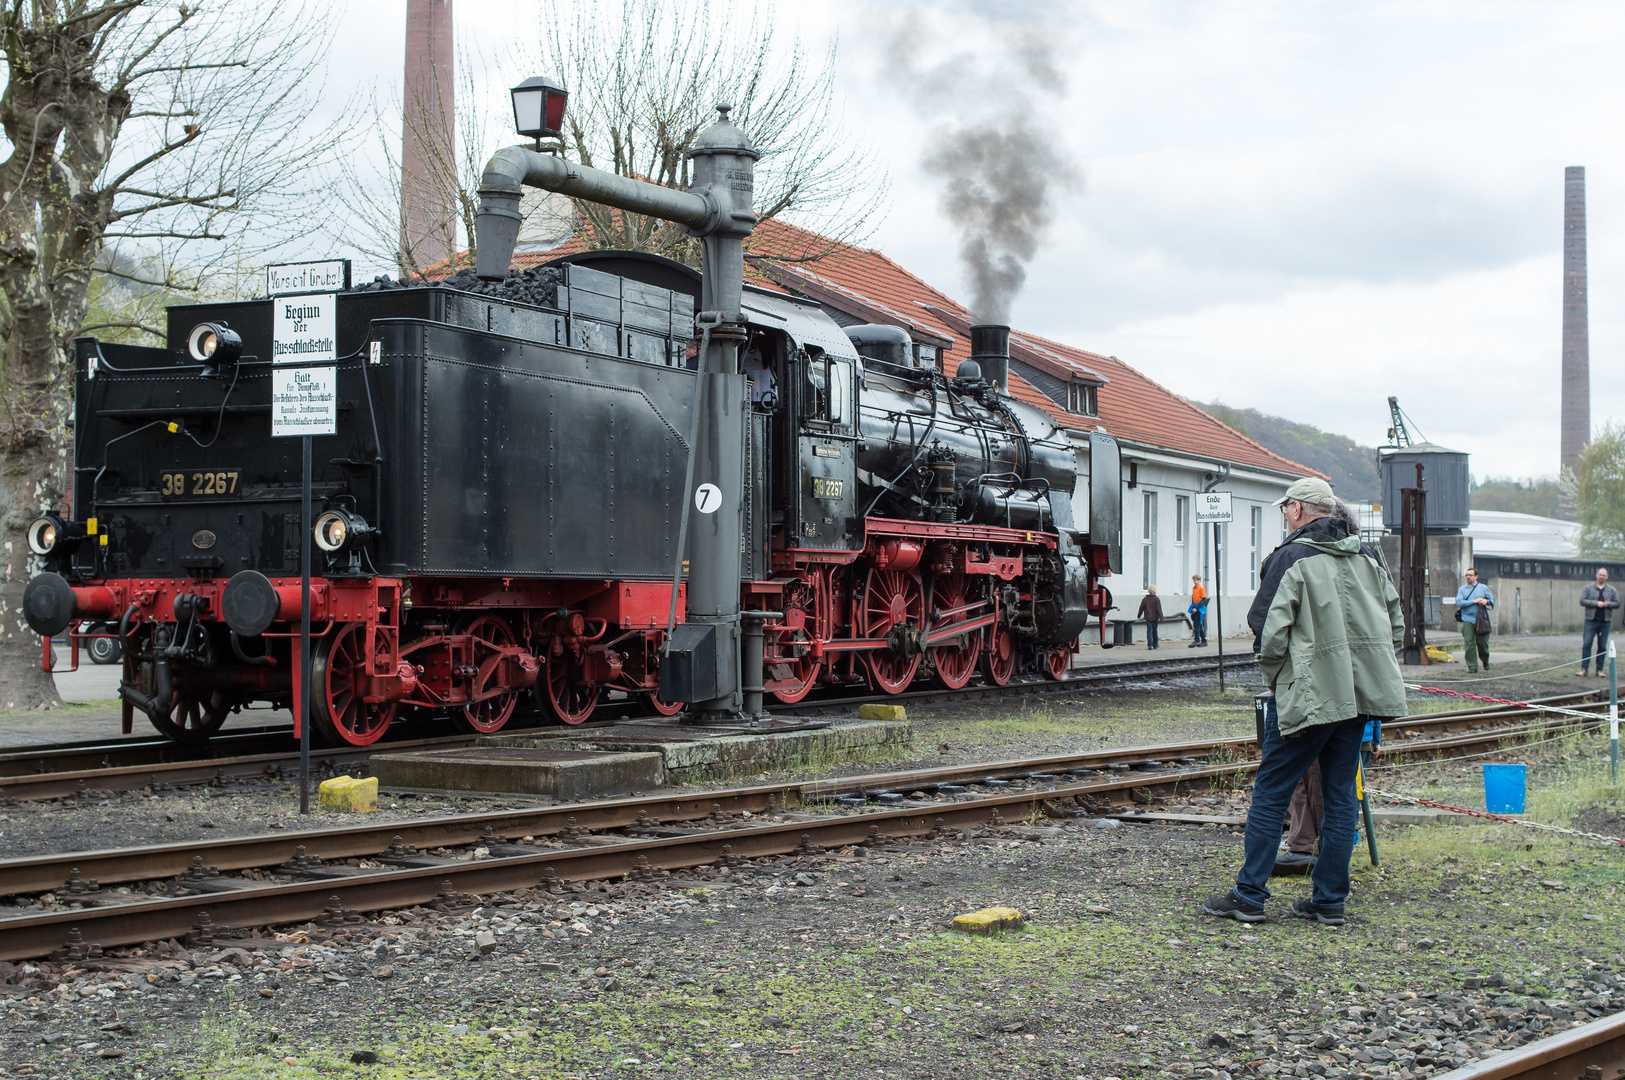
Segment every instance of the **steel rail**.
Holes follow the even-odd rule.
[[[1625,1012],[1607,1018],[1594,1020],[1561,1033],[1491,1057],[1437,1076],[1434,1080],[1593,1080],[1618,1080],[1625,1075]]]
[[[824,817],[570,850],[501,857],[402,870],[364,871],[352,876],[286,885],[251,886],[231,891],[0,919],[0,959],[13,960],[48,955],[77,931],[86,942],[112,946],[186,936],[206,913],[216,928],[241,928],[311,920],[333,911],[372,911],[428,904],[449,891],[483,894],[533,887],[549,880],[593,880],[634,875],[650,867],[679,869],[742,858],[791,854],[811,843],[826,848],[872,843],[875,835],[885,839],[928,835],[941,828],[972,826],[996,821],[998,812],[1009,810],[1023,817],[1044,802],[1142,787],[1156,790],[1209,782],[1252,770],[1253,762],[1239,762],[1201,768],[1064,785],[1050,789],[947,803],[924,810],[916,807]]]
[[[285,885],[250,885],[224,892],[0,919],[0,958],[13,960],[46,954],[77,930],[83,940],[111,946],[186,934],[206,912],[216,927],[245,927],[311,919],[338,909],[375,910],[430,902],[450,890],[479,893],[529,887],[553,878],[585,880],[641,873],[654,865],[669,869],[794,852],[810,841],[825,847],[865,842],[875,837],[915,836],[944,827],[996,820],[996,811],[1080,796],[1172,789],[1253,771],[1257,763],[1247,760],[1188,769],[1130,774],[1003,795],[986,796],[935,805],[800,820],[649,840],[632,840],[568,851],[511,856],[392,871],[360,871],[349,876]],[[800,788],[769,786],[674,800],[655,797],[525,811],[560,826],[611,828],[638,823],[652,802],[680,817],[718,808],[737,813],[753,804],[766,811],[801,794]],[[489,835],[485,828],[515,811],[362,829],[320,830],[322,838],[353,846],[370,833],[372,850],[353,854],[382,854],[375,841],[380,830],[414,837],[413,847],[475,842]],[[181,856],[202,848],[217,856],[232,845],[274,841],[297,848],[300,834],[178,846],[170,848],[84,854],[133,859],[149,868],[155,854],[177,865]],[[1460,735],[1425,743],[1394,746],[1394,753],[1427,752],[1502,741],[1543,727]],[[5,864],[34,871],[66,865],[59,856]],[[923,774],[886,775],[888,781],[922,778]],[[1042,758],[1002,765],[1030,769]],[[882,777],[853,778],[859,787]],[[1210,743],[1245,746],[1246,739]],[[1174,746],[1152,748],[1167,757]]]
[[[795,783],[751,786],[707,792],[646,796],[345,827],[0,860],[0,896],[49,892],[64,887],[73,872],[104,885],[181,875],[200,857],[206,866],[224,871],[273,867],[290,860],[301,846],[307,854],[327,861],[383,854],[396,839],[417,849],[473,844],[488,836],[553,836],[572,825],[583,830],[616,830],[650,818],[667,824],[702,819],[719,811],[734,814],[803,805],[841,796],[890,791],[906,792],[946,785],[971,785],[989,779],[1053,778],[1059,774],[1189,758],[1225,753],[1249,758],[1257,751],[1253,738],[1241,737],[1109,749],[997,762],[983,762]],[[1394,744],[1387,749],[1392,758],[1457,752],[1553,730],[1546,725],[1536,728],[1497,729]],[[1161,774],[1141,770],[1118,777],[1132,788]]]
[[[122,792],[152,787],[193,785],[257,777],[279,777],[282,767],[298,760],[297,750],[175,762],[7,776],[0,776],[0,798],[24,801],[62,798],[78,794]],[[352,746],[313,750],[310,756],[316,768],[367,762],[375,751],[397,752],[421,749],[443,749],[474,744],[477,736],[467,735],[405,740],[359,747]]]
[[[12,748],[0,753],[0,777],[37,775],[46,772],[142,767],[157,764],[213,761],[278,751],[291,739],[291,727],[266,727],[223,732],[200,746],[186,746],[161,737],[82,741]],[[783,711],[844,709],[871,702],[903,703],[960,697],[969,694],[998,696],[1064,693],[1100,682],[1128,678],[1199,673],[1218,668],[1213,658],[1164,659],[1103,664],[1077,670],[1066,680],[1058,681],[1034,677],[1002,686],[976,685],[956,692],[925,688],[896,695],[877,694],[840,696],[805,701]],[[573,727],[534,725],[535,729],[569,735],[612,725],[617,721],[609,719]],[[368,748],[340,747],[333,750],[399,749],[401,742],[381,742]],[[1226,668],[1251,665],[1251,658],[1226,659]],[[532,729],[517,726],[503,731],[527,731]],[[455,735],[438,738],[475,738]]]
[[[92,793],[139,790],[152,785],[178,786],[276,774],[276,763],[294,760],[296,753],[292,749],[241,753],[224,757],[201,756],[218,743],[235,739],[251,745],[278,746],[287,743],[286,729],[265,729],[219,736],[200,748],[189,748],[160,739],[65,745],[0,754],[0,800],[32,801]],[[1036,679],[999,686],[982,685],[958,691],[922,690],[896,695],[847,696],[819,702],[804,702],[793,708],[800,713],[842,712],[868,702],[901,703],[962,699],[967,694],[997,697],[1063,694],[1084,689],[1103,681],[1217,670],[1216,662],[1202,657],[1172,662],[1187,666],[1168,668],[1169,661],[1138,661],[1109,665],[1110,671],[1075,676],[1063,681]],[[336,747],[317,751],[312,758],[332,765],[365,762],[372,753],[474,744],[474,735],[456,735],[377,743],[366,747]],[[556,732],[562,738],[579,738],[584,731],[613,726],[613,720],[567,728],[540,728],[539,733]],[[1252,660],[1226,661],[1226,667],[1242,667]]]
[[[763,812],[855,792],[931,787],[941,783],[973,783],[986,778],[1002,779],[1212,753],[1223,749],[1242,750],[1252,741],[1238,738],[1191,743],[1091,751],[1077,754],[843,778],[839,780],[752,786],[706,792],[643,796],[335,828],[0,860],[0,896],[47,892],[63,887],[72,869],[103,884],[172,877],[188,869],[196,857],[222,871],[272,867],[287,861],[302,846],[307,855],[327,860],[374,856],[387,850],[396,837],[418,849],[472,844],[492,833],[511,837],[556,835],[573,822],[579,829],[606,830],[638,824],[642,815],[666,823],[703,819],[718,809],[730,814]]]

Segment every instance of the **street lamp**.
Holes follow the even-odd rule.
[[[568,91],[550,76],[538,76],[527,79],[511,90],[511,94],[517,132],[539,142],[544,137],[557,137],[561,136]]]

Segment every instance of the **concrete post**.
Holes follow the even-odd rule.
[[[1565,169],[1561,383],[1560,463],[1564,469],[1576,469],[1590,434],[1590,401],[1585,182],[1584,167],[1572,166]]]

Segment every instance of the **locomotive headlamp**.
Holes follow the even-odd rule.
[[[187,340],[187,348],[190,359],[204,364],[204,374],[211,376],[217,374],[220,368],[235,363],[241,354],[242,344],[240,336],[223,323],[201,323],[192,329]]]
[[[516,129],[519,134],[539,140],[543,137],[558,137],[562,131],[565,108],[568,96],[567,90],[549,75],[527,78],[511,90]]]
[[[360,546],[374,530],[361,516],[339,509],[327,511],[318,517],[314,529],[314,541],[322,551],[332,554]]]
[[[45,514],[31,522],[25,534],[29,548],[36,555],[43,556],[64,554],[73,551],[88,533],[83,523],[67,521],[55,514]]]
[[[53,514],[34,519],[27,531],[27,539],[30,550],[37,555],[48,555],[54,550],[61,533],[61,522]]]

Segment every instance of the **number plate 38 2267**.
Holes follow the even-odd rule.
[[[159,493],[166,498],[231,496],[238,493],[239,470],[234,469],[165,472],[160,474]]]

